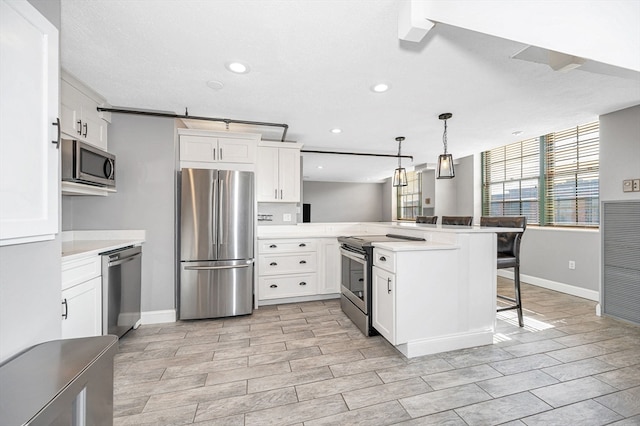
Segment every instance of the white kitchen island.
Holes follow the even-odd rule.
[[[374,256],[372,286],[372,311],[374,328],[408,358],[464,348],[492,344],[496,317],[496,259],[497,245],[496,232],[517,232],[521,229],[448,226],[395,222],[379,223],[344,223],[302,224],[291,226],[260,226],[257,234],[260,239],[307,237],[326,238],[344,235],[376,235],[395,234],[425,238],[425,242],[388,242],[374,243]]]

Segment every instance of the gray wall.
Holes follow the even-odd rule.
[[[347,183],[304,181],[303,186],[303,202],[311,205],[311,222],[378,222],[383,220],[383,183]]]
[[[174,121],[169,119],[114,114],[109,130],[108,150],[117,156],[117,192],[106,197],[86,196],[64,197],[69,199],[63,205],[63,216],[73,215],[72,225],[74,230],[119,229],[146,229],[146,241],[143,247],[142,292],[142,312],[175,309],[175,277],[174,273],[175,233],[175,138]]]
[[[50,340],[59,339],[61,335],[61,241],[58,234],[56,240],[0,247],[0,300],[2,304],[0,311],[0,362],[33,345]],[[60,28],[60,0],[29,0],[56,28]],[[10,102],[10,100],[2,98],[1,103]]]
[[[474,214],[474,208],[476,199],[475,170],[474,156],[472,155],[458,159],[459,163],[455,166],[456,176],[454,179],[456,184],[456,211],[455,215],[466,216],[474,216],[474,220],[479,224],[479,219]]]
[[[622,200],[640,200],[640,192],[622,192],[622,181],[626,179],[640,179],[640,105],[622,110],[601,116],[600,121],[600,197],[601,201]]]

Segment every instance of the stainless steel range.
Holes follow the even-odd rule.
[[[372,243],[377,242],[406,240],[419,241],[426,241],[422,238],[391,234],[385,235],[353,236],[337,237],[341,245],[341,307],[343,311],[366,336],[377,334],[371,323],[371,296],[372,286],[371,281],[373,261],[373,247]]]

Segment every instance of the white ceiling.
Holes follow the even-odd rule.
[[[597,120],[598,116],[640,103],[640,73],[624,78],[583,71],[555,72],[547,65],[509,58],[527,45],[438,23],[419,44],[399,40],[397,33],[399,2],[395,0],[208,0],[62,0],[61,66],[106,98],[114,106],[167,111],[192,115],[289,124],[287,139],[304,143],[304,149],[397,154],[396,136],[406,136],[402,153],[414,156],[414,162],[402,161],[405,166],[435,162],[442,149],[443,122],[437,116],[447,111],[454,115],[448,122],[449,150],[457,159],[492,147]],[[304,180],[375,182],[390,176],[398,161],[393,158],[304,154]],[[281,139],[282,129],[231,125],[230,130],[246,130],[263,134],[263,139]],[[229,61],[243,61],[250,66],[249,74],[231,74],[224,66]],[[382,81],[391,84],[391,91],[373,94],[369,87]],[[221,90],[211,90],[206,84],[212,79],[224,84]],[[335,135],[329,131],[337,126],[343,133]]]

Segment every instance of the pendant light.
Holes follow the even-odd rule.
[[[398,168],[394,170],[393,181],[393,187],[402,187],[408,185],[407,177],[405,168],[402,167],[401,162],[401,143],[406,137],[396,137],[395,140],[398,141]]]
[[[444,121],[444,130],[443,137],[444,153],[439,156],[437,166],[437,179],[450,179],[455,177],[454,165],[452,155],[447,152],[447,120],[452,117],[452,113],[444,113],[439,115],[439,119]]]

